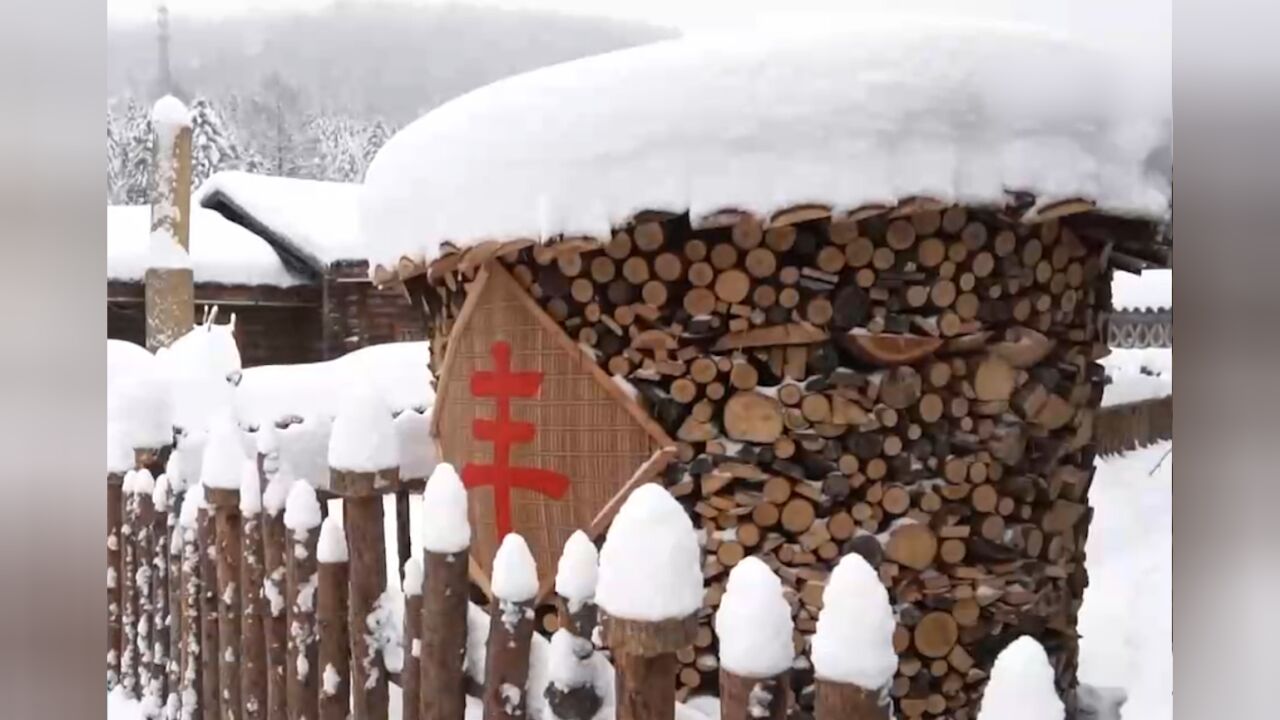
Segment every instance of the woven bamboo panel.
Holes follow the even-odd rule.
[[[495,355],[495,344],[507,344],[511,374],[540,373],[536,396],[510,398],[510,420],[534,424],[532,441],[511,443],[508,463],[511,468],[541,468],[567,477],[567,489],[559,499],[516,486],[510,489],[511,529],[525,537],[537,562],[541,579],[553,577],[562,545],[575,530],[587,528],[598,513],[659,446],[592,373],[594,363],[553,333],[560,332],[538,322],[535,309],[521,300],[522,289],[505,271],[492,274],[480,289],[473,312],[454,332],[450,342],[450,357],[441,380],[439,438],[443,456],[468,479],[468,467],[493,465],[495,458],[495,442],[478,437],[475,420],[497,418],[498,399],[473,393],[475,374],[492,374],[502,362]],[[487,577],[500,539],[495,510],[497,487],[470,487],[469,493],[473,556]]]

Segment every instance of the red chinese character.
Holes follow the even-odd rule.
[[[499,540],[511,531],[511,503],[510,492],[513,487],[531,490],[556,499],[563,497],[570,483],[566,476],[549,470],[510,466],[511,444],[532,442],[537,428],[531,423],[511,420],[510,399],[514,397],[527,398],[537,396],[543,376],[540,372],[511,372],[511,348],[508,342],[498,341],[490,347],[494,365],[494,371],[476,371],[470,379],[471,393],[477,397],[491,397],[495,399],[496,415],[494,419],[476,418],[473,422],[473,437],[494,443],[493,463],[489,465],[466,464],[462,472],[462,481],[467,488],[493,486],[495,517]]]

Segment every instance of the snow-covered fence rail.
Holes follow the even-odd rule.
[[[1104,407],[1099,410],[1096,421],[1097,452],[1101,455],[1115,454],[1143,447],[1162,440],[1170,440],[1173,436],[1173,399],[1170,395],[1162,398],[1147,399]]]

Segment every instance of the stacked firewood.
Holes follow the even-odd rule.
[[[561,327],[610,374],[629,383],[679,445],[665,482],[700,524],[705,542],[706,605],[695,644],[679,653],[681,696],[714,690],[718,662],[712,620],[730,567],[752,554],[775,568],[790,590],[800,652],[813,632],[829,570],[844,553],[858,552],[876,567],[897,608],[900,667],[891,690],[901,717],[971,718],[995,654],[1018,634],[1034,633],[1049,650],[1064,694],[1074,683],[1077,655],[1076,618],[1086,580],[1083,558],[1093,454],[1093,420],[1102,392],[1103,309],[1108,305],[1107,258],[1094,213],[1028,223],[993,209],[910,204],[869,216],[838,218],[802,211],[764,224],[748,214],[727,214],[692,229],[687,216],[641,219],[602,243],[580,240],[515,249],[497,257]],[[463,301],[465,275],[448,274],[428,292],[435,312],[433,367],[438,370],[449,328]],[[794,677],[802,708],[811,704],[812,672],[802,662]]]

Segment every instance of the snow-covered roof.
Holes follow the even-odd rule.
[[[259,285],[285,287],[301,284],[307,281],[288,269],[276,251],[265,240],[213,211],[202,208],[192,208],[189,243],[190,262],[195,282],[231,285]],[[141,282],[151,261],[151,209],[148,205],[107,206],[107,276],[109,280]]]
[[[1173,353],[1171,348],[1141,348],[1125,349],[1113,348],[1108,356],[1101,360],[1110,381],[1104,390],[1101,406],[1106,407],[1163,398],[1173,394]]]
[[[296,255],[299,259],[315,269],[322,269],[335,262],[364,259],[366,254],[360,243],[357,220],[360,184],[329,182],[257,174],[240,171],[222,171],[212,175],[194,192],[193,203],[209,208],[221,205],[238,216],[237,220],[244,223],[271,241],[285,246],[282,250]]]
[[[1121,271],[1114,272],[1112,284],[1112,305],[1117,311],[1165,310],[1173,307],[1172,269],[1151,269],[1138,274]]]
[[[840,211],[919,195],[956,202],[1005,204],[1007,189],[1033,192],[1041,203],[1089,198],[1107,212],[1157,218],[1167,215],[1171,183],[1171,94],[1160,62],[1132,62],[1132,55],[1039,27],[990,22],[877,16],[850,27],[803,33],[738,34],[683,38],[573,61],[498,81],[446,103],[400,131],[382,148],[367,172],[359,220],[370,263],[393,269],[402,257],[420,263],[437,257],[445,240],[463,248],[481,241],[566,235],[604,237],[640,210],[688,211],[695,219],[729,207],[766,216],[791,206],[814,203]]]

